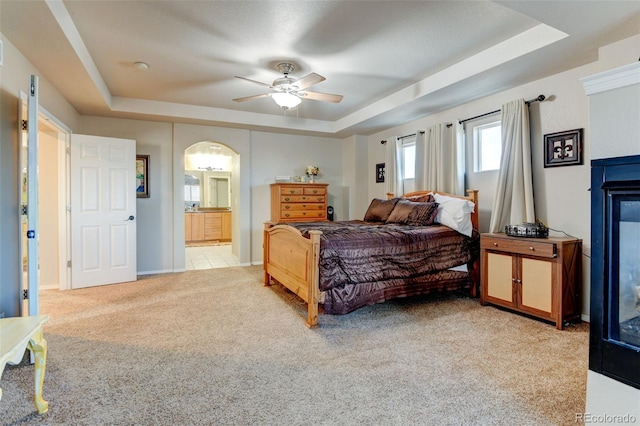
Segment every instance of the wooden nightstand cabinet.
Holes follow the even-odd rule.
[[[486,233],[481,235],[481,305],[492,304],[540,318],[555,323],[557,329],[562,329],[566,321],[579,319],[581,312],[581,288],[582,284],[581,247],[582,241],[574,238],[557,237],[539,238],[527,238],[513,237],[500,233]]]
[[[271,222],[290,222],[295,221],[299,222],[322,221],[327,221],[327,210],[328,184],[320,183],[276,183],[271,185]]]

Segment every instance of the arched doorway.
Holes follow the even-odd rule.
[[[234,219],[234,212],[238,212],[237,199],[234,190],[239,187],[238,173],[239,155],[227,146],[219,143],[206,141],[196,143],[185,149],[184,156],[185,257],[185,270],[205,269],[234,266],[238,266],[238,249],[239,241],[234,240],[232,231]]]

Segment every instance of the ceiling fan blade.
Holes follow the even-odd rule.
[[[306,76],[296,81],[292,84],[300,90],[304,90],[306,88],[321,82],[327,78],[315,73],[311,73]]]
[[[242,102],[257,99],[261,98],[268,97],[271,95],[269,94],[258,94],[260,95],[256,95],[238,98],[232,99],[233,101],[238,102]]]
[[[300,94],[304,99],[308,99],[338,103],[342,100],[343,96],[341,95],[330,94],[322,93],[317,92],[305,91],[303,96],[301,92]]]
[[[271,88],[273,87],[269,84],[261,82],[244,77],[240,76],[234,76],[237,78],[245,80],[252,83],[267,87]]]

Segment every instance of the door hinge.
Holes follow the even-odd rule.
[[[29,298],[28,293],[28,289],[23,289],[23,300],[28,300]]]
[[[67,262],[67,267],[70,268],[71,268],[72,264],[72,262],[73,261],[69,260]]]
[[[22,120],[21,126],[22,130],[28,130],[28,121],[26,120]]]
[[[21,214],[25,216],[28,215],[28,205],[22,205],[21,208]]]

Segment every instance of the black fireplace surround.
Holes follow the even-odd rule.
[[[591,161],[591,240],[592,244],[589,369],[636,388],[640,388],[640,155],[593,160]]]

